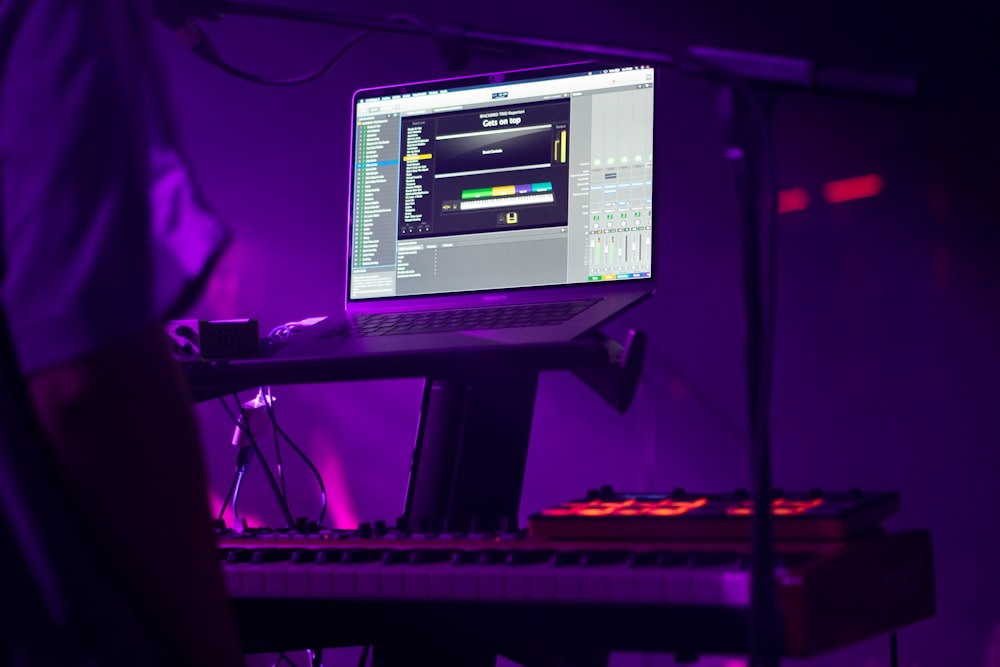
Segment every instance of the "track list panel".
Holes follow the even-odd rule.
[[[357,123],[358,160],[355,165],[354,192],[352,271],[364,273],[374,269],[389,269],[393,274],[396,260],[396,206],[399,177],[399,126],[398,115],[363,119]]]

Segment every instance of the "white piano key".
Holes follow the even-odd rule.
[[[450,561],[426,566],[428,571],[428,598],[439,600],[451,600],[455,598],[454,566]]]
[[[525,565],[507,566],[507,570],[504,583],[504,599],[510,601],[526,601],[531,599],[531,593],[530,580],[533,575],[533,571],[547,566],[547,564],[539,564],[537,565]]]
[[[453,565],[453,572],[454,599],[459,600],[479,600],[479,574],[480,566],[469,564],[462,564],[460,565]]]
[[[478,588],[479,590],[478,599],[486,601],[502,601],[504,598],[504,591],[507,566],[503,564],[492,564],[479,566]]]
[[[673,567],[659,567],[665,592],[664,602],[668,604],[690,604],[694,603],[692,568],[688,565]]]
[[[226,589],[229,596],[234,597],[242,597],[242,575],[241,568],[243,564],[229,564],[227,563],[224,568],[224,580]]]
[[[580,565],[562,565],[553,568],[555,583],[555,599],[558,601],[577,602],[582,600],[583,596],[583,581],[586,568]]]
[[[722,590],[722,578],[727,573],[727,568],[691,568],[689,576],[691,583],[691,600],[694,604],[705,605],[720,605],[723,599]]]
[[[288,569],[290,564],[287,562],[278,562],[264,569],[263,590],[263,596],[270,598],[283,598],[288,597]]]
[[[722,586],[722,596],[721,605],[744,608],[749,607],[750,603],[750,578],[748,570],[741,570],[731,571],[723,573]]]
[[[405,566],[403,584],[403,597],[407,599],[416,600],[422,600],[430,598],[430,570],[434,565],[415,564]]]
[[[628,563],[614,563],[610,564],[586,567],[583,579],[582,595],[581,600],[592,602],[612,602],[612,587],[622,579],[620,572],[628,570]]]
[[[343,580],[348,584],[353,580],[355,588],[354,595],[338,596],[339,599],[354,597],[367,600],[374,599],[381,599],[381,579],[380,572],[385,567],[380,561],[371,563],[363,563],[356,565],[349,565],[343,566],[350,570],[350,574],[345,574]],[[337,578],[334,583],[340,583],[341,579]]]
[[[320,563],[307,566],[308,577],[309,581],[309,597],[319,599],[329,599],[333,597],[334,585],[333,587],[334,570],[340,567],[339,565],[327,563]]]
[[[636,588],[636,580],[634,574],[634,569],[627,564],[612,569],[609,573],[609,601],[613,603],[629,604],[638,602]]]
[[[635,601],[640,603],[661,604],[666,603],[666,591],[662,568],[655,566],[633,567],[633,578],[635,590]]]
[[[291,598],[306,598],[310,596],[310,584],[311,570],[316,566],[312,564],[295,564],[289,566],[286,579],[288,595]]]
[[[413,566],[401,563],[395,563],[393,564],[386,564],[379,567],[379,591],[378,595],[379,599],[401,599],[405,597],[404,592],[404,582],[406,575],[406,571]]]
[[[263,597],[264,591],[264,565],[258,565],[250,564],[241,568],[242,590],[242,597],[255,598]]]
[[[534,601],[556,601],[556,584],[554,574],[554,566],[549,565],[536,569],[533,568],[529,576],[529,583],[530,599]]]

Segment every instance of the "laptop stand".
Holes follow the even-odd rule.
[[[637,390],[646,344],[646,334],[632,329],[624,346],[599,332],[567,343],[538,346],[499,345],[469,353],[414,355],[406,358],[301,362],[261,359],[221,362],[190,362],[183,363],[197,402],[264,385],[297,384],[425,375],[426,379],[401,528],[411,533],[509,533],[516,529],[539,374],[542,370],[569,369],[618,411],[626,412]],[[499,636],[495,645],[483,645],[474,649],[452,646],[444,628],[440,637],[428,637],[424,645],[437,647],[428,655],[434,665],[472,667],[494,665],[501,648]],[[371,663],[380,667],[414,664],[413,644],[375,643]],[[606,664],[606,657],[592,653],[572,657],[573,665]],[[564,660],[570,656],[541,656],[533,654],[515,657],[526,664]],[[252,604],[235,609],[244,622],[259,620]],[[255,632],[255,641],[280,642],[280,630],[269,640]],[[313,634],[300,626],[296,633]]]

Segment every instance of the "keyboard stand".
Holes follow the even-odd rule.
[[[403,519],[410,532],[505,532],[516,528],[538,381],[538,372],[515,372],[463,378],[428,378],[425,382],[418,433],[414,448]]]
[[[645,351],[646,335],[633,329],[623,345],[598,332],[566,343],[537,346],[499,345],[481,350],[376,358],[294,361],[264,358],[225,362],[188,362],[183,364],[197,402],[264,385],[299,384],[422,376],[426,379],[402,522],[410,532],[503,532],[516,530],[539,375],[542,370],[570,370],[620,412],[625,413],[636,391]],[[452,645],[453,628],[442,628],[439,636],[426,638],[426,663],[416,660],[412,641],[383,641],[392,631],[368,628],[361,643],[373,643],[372,666],[391,667],[414,664],[434,664],[439,667],[492,667],[500,651],[527,666],[578,665],[582,667],[606,665],[608,652],[600,650],[580,655],[553,654],[536,642],[521,646],[515,637],[501,636],[473,647]],[[300,645],[304,635],[311,635],[307,644],[283,649],[327,646],[320,631],[315,636],[301,625],[291,635],[277,628],[271,638],[260,636],[268,624],[260,623],[259,605],[237,601],[236,611],[246,645],[279,647],[286,640]]]
[[[491,532],[504,533],[516,530],[539,375],[539,371],[503,371],[495,369],[489,374],[442,378],[430,377],[425,381],[417,439],[415,443],[402,523],[412,532]],[[571,370],[621,413],[626,411],[635,395],[645,350],[645,334],[632,330],[624,346],[599,333],[591,338],[608,352],[609,363],[602,366],[586,366]],[[425,657],[434,658],[426,664],[478,667],[495,665],[498,648],[485,646],[483,653],[436,651]],[[523,665],[607,665],[607,654],[579,656],[546,655],[543,647],[534,647],[519,657]],[[413,646],[374,646],[373,667],[392,667],[414,663]]]
[[[425,383],[417,438],[414,449],[403,521],[410,532],[460,532],[511,531],[516,528],[539,374],[538,370],[495,370],[463,376],[429,377]],[[627,410],[635,394],[644,356],[646,338],[644,333],[632,329],[625,344],[621,345],[600,333],[590,338],[607,352],[608,364],[571,368],[576,375],[621,413]]]

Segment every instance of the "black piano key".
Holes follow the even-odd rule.
[[[226,563],[231,564],[246,563],[250,562],[253,554],[253,550],[247,549],[231,549],[226,556]]]
[[[505,563],[508,557],[508,551],[497,549],[487,549],[479,551],[479,556],[478,563],[482,565],[496,565]]]
[[[336,564],[342,562],[346,551],[342,549],[318,549],[316,553],[315,562],[318,564]]]
[[[743,557],[739,552],[725,551],[699,551],[693,553],[691,559],[691,566],[698,568],[738,568],[742,563]]]
[[[388,549],[383,554],[382,559],[382,563],[386,565],[402,564],[409,563],[411,556],[411,551],[403,549]]]
[[[288,562],[291,558],[293,550],[289,549],[273,548],[275,549],[259,549],[253,552],[251,560],[252,564],[262,564],[269,563]]]
[[[316,549],[316,565],[333,565],[339,563],[349,563],[353,562],[348,555],[352,550],[350,549]]]
[[[639,552],[637,553],[632,553],[629,562],[629,567],[652,567],[656,565],[659,557],[659,552]]]
[[[316,550],[308,549],[297,549],[299,550],[294,550],[290,558],[290,564],[295,565],[310,564],[316,562],[317,552]]]
[[[444,563],[453,559],[454,551],[448,549],[416,549],[410,551],[409,563],[415,565]]]
[[[582,552],[578,551],[561,551],[556,553],[554,561],[554,566],[562,566],[579,565],[582,559]]]
[[[459,550],[455,552],[452,559],[452,563],[455,565],[469,565],[478,563],[479,557],[478,551]]]
[[[657,553],[656,563],[658,567],[686,567],[690,565],[691,561],[691,555],[689,552],[677,551],[664,551]]]
[[[595,566],[620,564],[628,562],[631,555],[629,551],[623,550],[588,550],[583,552],[581,560],[581,564],[585,566]]]
[[[801,553],[793,553],[775,554],[775,563],[776,567],[791,568],[797,567],[814,560],[820,558],[819,554],[811,552],[803,552]]]
[[[553,560],[555,554],[552,550],[542,549],[519,549],[511,551],[508,555],[507,560],[508,565],[528,565],[548,563]]]
[[[344,551],[341,561],[347,564],[370,563],[382,560],[384,556],[383,550],[377,549],[350,549]]]

